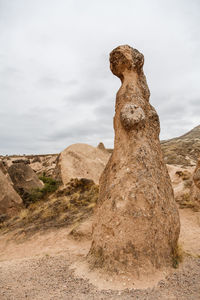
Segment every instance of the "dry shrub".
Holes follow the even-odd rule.
[[[198,207],[196,202],[191,200],[191,194],[189,193],[185,193],[178,198],[180,199],[176,199],[178,204],[180,205],[178,206],[182,209],[186,208],[190,208],[194,210],[194,211],[198,211]]]
[[[190,179],[186,180],[184,182],[184,187],[186,188],[190,188],[192,185],[193,181]]]
[[[184,253],[182,246],[179,244],[177,244],[175,248],[173,250],[172,257],[173,257],[172,261],[172,265],[174,268],[178,268],[179,264],[183,261]]]
[[[99,187],[92,180],[84,179],[85,178],[79,179],[75,178],[68,183],[66,187],[61,188],[52,194],[48,194],[47,198],[31,203],[26,209],[22,210],[17,218],[11,219],[3,225],[9,230],[12,226],[12,228],[23,228],[25,229],[31,226],[31,230],[34,231],[34,229],[43,229],[51,227],[56,227],[73,224],[87,217],[92,213],[97,201],[99,192]]]
[[[49,196],[57,190],[60,184],[60,182],[59,182],[54,179],[50,177],[47,177],[43,175],[44,176],[39,177],[40,180],[43,181],[44,185],[44,187],[40,189],[38,188],[34,189],[30,192],[26,193],[23,198],[23,201],[26,207],[30,206],[29,205],[38,201],[43,200]]]

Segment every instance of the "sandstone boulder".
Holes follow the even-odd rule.
[[[136,275],[147,273],[148,274],[165,267],[173,264],[180,230],[179,216],[168,172],[164,163],[159,139],[160,127],[158,114],[149,102],[150,94],[143,71],[144,56],[138,51],[126,45],[118,47],[110,53],[110,65],[112,73],[121,79],[122,84],[117,94],[114,120],[115,140],[113,153],[100,179],[100,192],[94,218],[92,243],[88,258],[92,267],[100,267],[112,272],[129,272]]]
[[[57,160],[57,164],[55,172],[56,172],[56,177],[62,181],[65,186],[69,182],[71,178],[84,178],[91,179],[98,184],[100,176],[104,169],[110,156],[110,154],[106,152],[92,146],[85,144],[73,144],[67,148],[62,152],[60,154]]]
[[[12,185],[13,185],[10,177],[8,173],[8,165],[6,161],[4,160],[0,160],[0,169],[6,177],[11,184]]]
[[[171,165],[167,165],[167,167],[170,177],[174,193],[175,199],[175,200],[179,205],[180,208],[189,207],[187,206],[191,204],[186,202],[190,201],[189,200],[189,198],[191,186],[193,182],[192,178],[194,170],[194,167],[187,166],[185,167]]]
[[[10,216],[8,217],[12,216],[18,212],[22,207],[22,200],[15,190],[13,188],[11,184],[7,178],[6,177],[0,169],[0,216],[4,215],[5,217]]]
[[[49,177],[53,177],[53,175],[56,165],[56,161],[57,155],[47,155],[43,156],[37,156],[33,157],[33,158],[30,163],[30,167],[34,170],[37,175],[40,176],[44,175]]]
[[[101,142],[100,142],[97,147],[98,149],[103,151],[107,151],[103,143]]]
[[[33,190],[39,188],[40,190],[43,186],[43,183],[40,181],[35,173],[28,164],[20,163],[15,163],[9,167],[8,172],[13,183],[14,189],[17,191],[24,201],[27,197],[27,195],[31,193]]]
[[[2,160],[0,160],[0,170],[4,173],[2,174],[7,174],[7,171],[8,167],[6,162]]]
[[[40,163],[41,162],[41,158],[39,156],[35,156],[32,160],[31,163],[34,163],[39,162]]]

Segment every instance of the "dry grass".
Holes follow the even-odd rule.
[[[186,180],[184,182],[184,187],[187,188],[191,188],[191,187],[193,183],[194,182],[190,179]]]
[[[176,244],[178,245],[174,248],[173,253],[173,259],[172,264],[174,268],[178,268],[179,264],[183,261],[184,253],[182,246],[180,244]]]
[[[183,209],[186,208],[190,208],[194,211],[199,211],[199,208],[196,202],[191,200],[191,196],[190,193],[185,193],[179,197],[176,201],[179,205],[179,208]]]
[[[1,223],[1,228],[6,231],[12,229],[23,228],[26,232],[30,227],[32,231],[35,229],[45,229],[51,227],[58,227],[76,223],[85,218],[89,216],[92,212],[96,204],[98,197],[99,192],[99,188],[92,180],[82,179],[72,179],[65,188],[61,188],[53,194],[46,199],[30,204],[28,208],[22,210],[19,215],[2,224]]]

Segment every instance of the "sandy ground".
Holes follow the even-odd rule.
[[[19,235],[15,232],[11,232],[6,234],[0,234],[0,300],[19,300],[28,299],[32,300],[82,299],[147,299],[151,300],[164,299],[183,299],[192,300],[200,299],[200,212],[194,212],[189,209],[180,210],[181,224],[181,228],[180,243],[183,249],[187,254],[178,269],[166,270],[155,277],[156,281],[144,279],[136,280],[132,283],[132,278],[127,278],[123,274],[118,278],[113,278],[94,272],[90,272],[85,266],[84,262],[91,242],[87,239],[75,240],[69,236],[69,228],[56,229],[43,233],[39,232],[33,235],[28,236],[24,233]]]

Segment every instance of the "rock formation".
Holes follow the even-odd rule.
[[[16,159],[11,162],[13,163],[19,163],[30,164],[30,160],[28,159]]]
[[[104,169],[108,161],[110,154],[105,151],[100,150],[92,146],[85,144],[73,144],[60,153],[55,171],[57,179],[61,180],[64,185],[65,185],[69,182],[71,178],[83,178],[92,179],[95,183],[99,183],[100,176]]]
[[[8,173],[8,165],[6,161],[2,160],[0,160],[0,169],[6,177],[11,184],[12,185],[13,185],[12,181]]]
[[[117,94],[114,120],[115,140],[113,153],[100,179],[100,193],[97,205],[93,227],[93,239],[88,259],[92,267],[100,267],[110,271],[118,272],[125,271],[137,274],[149,273],[155,270],[172,264],[180,229],[179,213],[174,200],[174,196],[168,172],[163,160],[159,138],[160,127],[159,118],[155,110],[149,103],[150,94],[143,71],[144,56],[138,51],[127,45],[118,47],[110,53],[110,65],[112,73],[121,79],[122,84]]]
[[[190,197],[189,198],[191,187],[191,186],[193,182],[192,178],[194,170],[194,167],[186,166],[188,167],[183,167],[172,165],[166,165],[168,170],[172,185],[174,193],[175,200],[179,207],[181,208],[188,207],[188,204],[191,205],[188,202]]]
[[[2,160],[0,160],[0,169],[3,173],[4,174],[6,175],[7,174],[7,170],[8,168],[6,162]]]
[[[39,189],[43,187],[43,183],[40,181],[35,173],[28,164],[20,163],[15,163],[9,167],[8,172],[13,183],[14,188],[22,198],[24,201],[24,203],[29,194],[35,189],[39,188]]]
[[[8,217],[12,216],[18,212],[22,207],[22,200],[20,197],[13,188],[11,184],[7,178],[6,177],[0,169],[0,219],[2,219],[2,216]]]
[[[191,189],[191,194],[190,192],[191,198],[191,202],[195,204],[194,205],[196,209],[200,209],[200,158],[197,163],[197,165],[193,175],[193,183]]]
[[[103,143],[101,142],[100,142],[97,147],[98,149],[103,151],[107,151]]]

